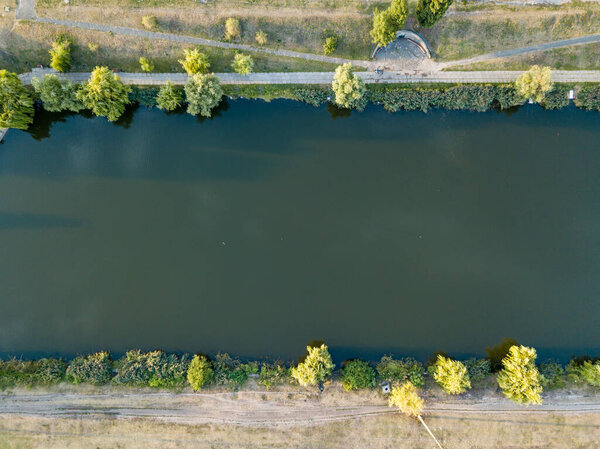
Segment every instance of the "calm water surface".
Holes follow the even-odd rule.
[[[319,109],[296,103],[235,101],[213,121],[141,108],[116,126],[103,119],[69,116],[50,124],[51,114],[39,116],[33,134],[11,130],[0,148],[0,353],[71,353],[104,349],[120,352],[132,347],[186,351],[228,351],[239,355],[296,357],[309,340],[325,338],[340,358],[346,354],[377,355],[384,351],[418,355],[441,349],[454,353],[477,353],[505,337],[513,337],[548,354],[600,353],[600,115],[571,109],[555,113],[528,106],[513,114],[445,112],[388,114],[376,107],[333,120],[325,107]]]

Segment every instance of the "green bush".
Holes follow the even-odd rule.
[[[338,44],[338,38],[335,36],[327,36],[323,44],[323,50],[325,54],[325,55],[329,55],[333,53],[337,48]]]
[[[51,112],[67,111],[78,112],[84,108],[83,104],[77,97],[78,85],[66,80],[61,80],[55,75],[47,74],[41,79],[33,77],[32,84],[36,93],[39,97],[43,104],[44,109]]]
[[[178,61],[182,66],[188,75],[193,75],[199,73],[207,73],[210,67],[210,63],[207,55],[201,52],[196,48],[192,49],[186,48],[188,49],[184,49],[184,59]]]
[[[152,86],[132,86],[128,96],[131,103],[137,103],[143,106],[150,108],[157,106],[157,97],[159,93],[159,88]]]
[[[244,368],[242,363],[237,359],[233,359],[229,354],[221,353],[216,355],[213,362],[214,372],[214,382],[218,385],[223,385],[237,388],[243,384],[247,379],[248,375]]]
[[[199,391],[204,386],[208,384],[212,381],[214,374],[212,364],[205,356],[195,355],[189,365],[187,373],[187,380],[190,385],[195,391]]]
[[[159,109],[163,109],[167,111],[172,111],[176,109],[182,105],[183,99],[182,93],[180,88],[175,86],[169,81],[165,85],[161,86],[161,87],[155,99],[156,105]]]
[[[376,385],[376,375],[375,371],[370,364],[364,361],[356,359],[357,360],[351,360],[346,362],[342,370],[342,383],[343,387],[346,391],[370,388],[374,388]]]
[[[300,88],[296,89],[293,96],[296,100],[316,106],[320,106],[322,104],[327,102],[328,97],[332,95],[332,91],[321,88],[310,88]]]
[[[594,359],[586,359],[582,360],[572,360],[569,364],[566,369],[569,380],[577,383],[580,382],[584,382],[592,386],[600,387],[600,360]]]
[[[66,377],[68,381],[76,384],[83,383],[87,383],[95,385],[102,385],[107,383],[111,380],[112,374],[112,361],[109,352],[101,352],[85,356],[78,356],[70,362],[66,370]]]
[[[36,361],[26,361],[15,359],[0,361],[0,390],[16,386],[31,386],[41,384],[47,385],[59,382],[64,379],[66,369],[66,365],[63,360],[50,358],[44,358]]]
[[[270,390],[272,386],[282,384],[288,380],[290,376],[290,371],[284,364],[279,362],[273,363],[266,363],[266,362],[261,365],[259,374],[258,383],[266,387],[267,390]]]
[[[71,57],[70,46],[69,41],[65,40],[60,41],[54,41],[51,48],[49,52],[51,58],[50,67],[60,72],[66,72],[70,69],[71,65]]]
[[[187,111],[189,114],[196,115],[200,114],[205,117],[210,117],[214,108],[218,106],[221,101],[223,95],[223,91],[216,76],[197,73],[190,78],[184,88],[185,92],[186,100],[188,104]]]
[[[568,86],[560,85],[554,85],[553,89],[545,94],[542,102],[540,103],[542,107],[546,109],[551,110],[561,109],[569,105],[569,100],[568,96],[569,88]]]
[[[33,100],[28,90],[24,87],[16,74],[4,70],[0,70],[0,128],[6,128],[27,129],[32,122],[34,113]]]
[[[489,359],[480,359],[472,358],[463,362],[467,369],[470,379],[473,384],[483,381],[486,377],[490,375],[491,371],[491,365]]]
[[[425,372],[422,364],[414,359],[410,358],[405,358],[397,360],[394,359],[390,356],[383,356],[377,365],[376,368],[379,377],[393,384],[400,384],[406,381],[410,381],[414,385],[421,389],[424,385],[424,374]]]
[[[265,31],[259,30],[258,30],[255,35],[255,39],[258,44],[261,45],[266,45],[268,42],[268,36]]]
[[[541,377],[541,384],[543,388],[548,390],[561,388],[565,386],[566,382],[565,376],[565,372],[561,364],[554,362],[549,361],[541,364],[539,368],[540,373]]]
[[[149,59],[145,57],[140,57],[139,60],[140,66],[142,71],[145,72],[152,72],[154,69],[154,63]]]
[[[576,97],[575,102],[576,106],[583,109],[588,110],[600,111],[600,85],[589,85],[581,88]]]
[[[242,75],[247,75],[253,72],[254,65],[254,61],[251,55],[247,54],[238,53],[234,55],[234,59],[232,63],[232,67],[235,72]]]
[[[160,387],[172,387],[181,386],[185,383],[189,360],[186,354],[181,358],[174,354],[167,354],[162,351],[155,351],[144,353],[138,350],[127,351],[125,356],[116,363],[118,367],[118,374],[113,378],[112,383],[120,385]]]

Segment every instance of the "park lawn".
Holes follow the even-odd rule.
[[[24,21],[12,23],[8,21],[0,22],[0,67],[17,72],[25,72],[40,64],[48,65],[50,44],[58,33],[66,32],[73,38],[71,71],[91,71],[95,66],[102,65],[123,71],[140,72],[139,56],[149,57],[155,63],[155,72],[184,72],[177,59],[182,59],[183,49],[194,45],[158,40],[150,40],[132,36],[114,35],[103,32],[81,29],[59,27],[48,24]],[[304,71],[333,71],[337,65],[316,61],[311,61],[295,58],[287,58],[259,53],[252,53],[255,63],[254,71],[259,72]],[[200,46],[201,50],[208,55],[211,63],[211,72],[232,72],[231,65],[235,52],[231,50]]]

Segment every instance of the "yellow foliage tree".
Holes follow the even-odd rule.
[[[357,76],[353,73],[351,63],[347,63],[337,67],[332,84],[332,89],[335,95],[335,101],[339,106],[350,109],[355,108],[361,110],[365,107],[366,103],[365,95],[366,89],[364,82]]]
[[[516,89],[521,96],[525,98],[529,98],[538,103],[544,100],[545,94],[553,89],[552,72],[550,68],[533,65],[530,69],[519,76],[515,82]]]
[[[323,344],[319,347],[315,347],[307,346],[307,350],[308,354],[303,362],[292,368],[291,373],[292,377],[296,379],[302,386],[315,385],[323,381],[330,376],[335,366],[333,362],[327,346]]]
[[[502,363],[504,368],[498,373],[497,379],[498,383],[506,397],[520,404],[538,404],[542,402],[541,395],[542,390],[540,374],[535,364],[535,360],[537,356],[535,349],[530,347],[513,345],[510,349],[507,356],[503,359]]]
[[[449,394],[459,394],[464,393],[467,389],[471,388],[470,378],[466,367],[462,362],[439,355],[436,362],[431,368],[430,371],[434,380]]]

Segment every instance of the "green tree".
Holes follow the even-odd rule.
[[[416,13],[419,23],[424,27],[431,27],[440,19],[444,16],[446,12],[453,2],[453,0],[418,0]]]
[[[66,373],[67,380],[75,384],[83,383],[87,383],[95,385],[102,385],[107,383],[111,380],[112,374],[112,361],[109,352],[101,352],[84,356],[79,356],[72,360],[67,368]]]
[[[291,376],[299,382],[301,386],[315,385],[323,381],[331,375],[335,366],[333,362],[327,346],[323,344],[319,347],[315,347],[307,346],[307,350],[308,354],[303,362],[292,368],[291,372]]]
[[[35,90],[43,104],[44,109],[51,112],[68,111],[78,112],[84,108],[83,104],[77,97],[78,85],[66,80],[61,80],[55,75],[47,74],[41,79],[33,77],[32,84]]]
[[[400,30],[404,25],[407,14],[406,0],[393,0],[388,9],[381,11],[377,9],[375,10],[373,18],[373,27],[371,31],[371,36],[375,44],[382,46],[386,46],[396,38],[396,31]]]
[[[333,53],[336,49],[338,45],[338,38],[335,36],[330,36],[325,39],[325,40],[323,44],[323,50],[326,55],[329,55]]]
[[[247,75],[253,72],[254,64],[253,58],[248,54],[236,53],[234,59],[232,63],[232,67],[236,73],[243,75]]]
[[[376,386],[376,375],[374,370],[369,363],[361,360],[350,360],[345,363],[342,372],[342,383],[343,387],[346,391],[362,389],[368,388],[372,388]]]
[[[267,33],[261,30],[258,30],[255,35],[255,39],[258,44],[261,45],[266,45],[268,42],[268,38]]]
[[[33,100],[28,92],[16,74],[4,70],[0,70],[0,128],[4,128],[27,129],[32,122],[34,113]]]
[[[211,362],[204,356],[195,355],[190,363],[187,373],[187,379],[193,390],[198,391],[205,385],[206,385],[212,381],[214,373]]]
[[[592,386],[600,387],[600,361],[585,360],[580,364],[569,364],[568,371],[571,375],[571,379],[575,378],[585,382]],[[577,368],[573,371],[573,366]]]
[[[357,76],[353,73],[351,64],[347,63],[337,67],[332,84],[332,89],[335,95],[335,103],[342,107],[349,109],[355,108],[359,110],[365,109],[366,101],[366,88],[364,82]]]
[[[141,20],[142,24],[145,28],[149,30],[153,30],[156,29],[158,24],[156,16],[152,15],[144,15]]]
[[[498,383],[506,397],[518,403],[525,404],[538,404],[542,402],[541,397],[542,388],[540,374],[535,364],[535,360],[537,356],[535,349],[528,347],[515,345],[510,348],[508,354],[503,360],[503,369],[499,372],[497,377]]]
[[[139,61],[142,71],[147,72],[152,72],[154,69],[154,64],[152,61],[145,57],[141,57],[140,56]]]
[[[376,366],[377,372],[381,378],[393,384],[398,385],[406,381],[410,381],[414,385],[419,388],[424,387],[424,369],[422,364],[417,360],[410,358],[405,358],[398,360],[386,355],[382,357],[380,361]]]
[[[200,52],[197,48],[192,49],[184,49],[184,59],[179,61],[184,69],[190,76],[199,73],[207,73],[210,67],[210,63],[208,58],[205,53]]]
[[[119,77],[111,72],[107,67],[96,67],[92,72],[89,81],[83,84],[77,93],[77,97],[87,109],[91,109],[94,114],[98,116],[105,116],[110,121],[116,121],[123,113],[126,107],[130,102],[128,95],[131,89],[122,83]]]
[[[205,117],[210,117],[214,108],[219,104],[223,95],[223,90],[220,85],[217,77],[213,74],[202,74],[198,73],[190,77],[184,89],[188,105],[187,112],[193,115],[201,115]]]
[[[538,103],[542,102],[544,100],[545,94],[553,89],[552,72],[550,68],[533,65],[530,69],[519,76],[515,82],[515,87],[519,94],[525,99],[529,98]]]
[[[165,85],[161,86],[156,98],[156,104],[159,109],[163,109],[167,111],[172,111],[176,109],[181,106],[183,100],[181,92],[179,88],[175,86],[169,80]]]
[[[68,40],[57,40],[52,43],[52,47],[49,51],[51,59],[50,67],[60,72],[65,72],[69,70],[71,66],[71,58],[70,45]]]
[[[464,393],[467,389],[471,388],[470,378],[466,367],[462,362],[438,355],[435,364],[429,367],[430,373],[435,381],[449,394],[459,394]]]
[[[225,22],[225,40],[231,40],[239,38],[241,35],[241,30],[240,21],[236,18],[228,18]]]

